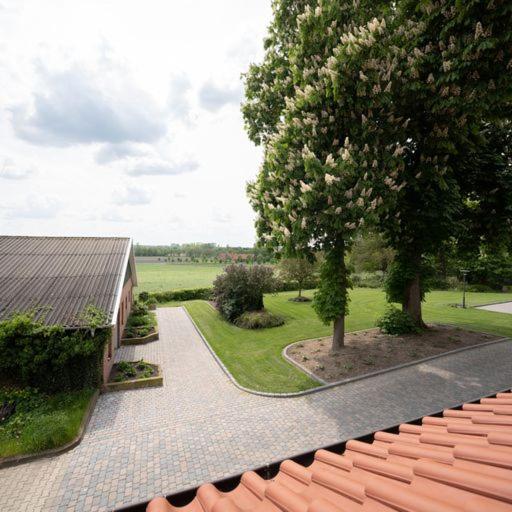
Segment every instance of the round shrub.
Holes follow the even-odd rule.
[[[214,283],[213,296],[217,307],[222,316],[232,323],[244,313],[248,311],[256,311],[263,310],[263,294],[275,291],[277,284],[273,274],[273,268],[262,265],[251,265],[234,264],[226,267],[225,271],[215,279]]]
[[[238,327],[248,329],[258,329],[276,327],[284,324],[284,319],[265,310],[260,311],[252,311],[244,313],[236,319],[234,323]]]
[[[414,323],[412,319],[408,313],[400,310],[390,305],[382,317],[377,320],[377,325],[383,333],[393,335],[399,335],[411,333],[417,333],[421,331]]]

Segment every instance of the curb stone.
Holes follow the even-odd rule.
[[[257,395],[278,398],[289,398],[298,397],[322,391],[349,383],[390,372],[407,367],[433,360],[464,351],[471,350],[499,343],[512,341],[510,338],[505,337],[476,345],[456,349],[436,355],[405,363],[373,372],[368,373],[315,387],[302,391],[286,393],[277,393],[257,391],[240,385],[215,352],[200,330],[188,311],[185,306],[178,306],[184,310],[205,345],[217,363],[221,368],[228,378],[236,387],[245,392]],[[308,340],[299,340],[288,345],[283,349],[282,354],[284,358],[295,366],[302,370],[303,368],[290,359],[285,353],[288,347],[297,343],[303,343]],[[313,378],[318,381],[318,377],[314,376]]]
[[[85,434],[86,429],[89,423],[100,393],[97,389],[91,398],[77,435],[73,440],[61,446],[36,453],[0,458],[0,469],[19,465],[39,459],[46,458],[50,458],[64,453],[74,448],[80,444]]]
[[[159,333],[158,329],[153,332],[143,337],[125,338],[121,338],[121,346],[128,346],[143,345],[150,342],[157,341],[159,338]]]

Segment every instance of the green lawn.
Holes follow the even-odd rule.
[[[330,335],[331,329],[320,322],[309,303],[288,302],[288,298],[294,296],[294,291],[265,297],[265,308],[286,318],[286,322],[283,326],[260,331],[251,331],[238,328],[222,320],[218,313],[205,301],[191,301],[184,304],[198,326],[217,354],[239,383],[244,386],[255,390],[273,392],[290,392],[304,390],[319,385],[283,359],[281,353],[285,346],[296,341]],[[506,314],[489,312],[481,310],[453,308],[449,305],[461,301],[461,292],[436,291],[429,294],[423,311],[426,322],[452,323],[474,330],[479,330],[512,337],[512,318]],[[376,319],[381,315],[385,308],[385,295],[380,289],[353,289],[351,295],[350,314],[347,319],[347,332],[374,327]],[[512,300],[512,294],[490,293],[470,293],[467,302],[472,305]],[[312,296],[312,292],[306,292],[305,295]]]
[[[221,273],[225,265],[212,263],[213,264],[183,264],[161,263],[137,263],[136,268],[138,280],[137,292],[146,291],[150,292],[207,287],[211,286],[216,276]]]
[[[0,458],[17,455],[34,453],[64,445],[74,439],[77,435],[85,413],[94,392],[92,389],[73,392],[61,393],[47,397],[37,397],[30,400],[31,404],[23,403],[18,407],[16,413],[0,426]]]

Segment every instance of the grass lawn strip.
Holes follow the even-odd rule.
[[[14,414],[4,422],[0,423],[0,458],[36,453],[64,445],[75,439],[78,434],[90,401],[96,391],[90,389],[61,393],[53,395],[37,395],[19,403]]]
[[[192,301],[183,303],[214,351],[240,385],[258,391],[278,393],[296,392],[317,387],[318,383],[283,358],[281,353],[286,346],[297,341],[325,337],[331,335],[331,327],[323,324],[318,318],[309,303],[297,303],[287,300],[297,294],[295,291],[265,296],[265,307],[271,312],[285,318],[285,325],[271,329],[249,330],[239,328],[223,320],[217,312],[205,301]],[[451,324],[471,330],[512,338],[512,323],[509,315],[471,308],[463,309],[450,306],[461,301],[461,293],[456,291],[436,291],[428,294],[424,309],[424,318],[428,323]],[[376,289],[358,288],[350,292],[351,301],[349,314],[346,322],[347,332],[373,328],[377,319],[383,314],[386,304],[384,291]],[[494,293],[472,293],[467,296],[470,305],[512,300],[512,294]],[[313,292],[308,291],[305,295],[312,298]]]

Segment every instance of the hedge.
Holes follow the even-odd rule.
[[[179,302],[193,300],[212,300],[212,294],[213,288],[194,288],[196,289],[174,290],[154,292],[142,292],[138,295],[140,299],[146,301],[153,299],[159,303],[170,302],[174,301]],[[278,285],[278,291],[281,292],[298,290],[297,283],[281,282]],[[303,290],[313,289],[317,287],[317,280],[312,280],[304,284]]]
[[[73,330],[66,329],[59,325],[48,326],[34,320],[31,314],[19,314],[0,322],[0,373],[25,386],[30,386],[46,392],[54,392],[98,387],[101,382],[102,359],[105,345],[111,336],[111,329],[85,327]]]
[[[153,292],[149,293],[149,298],[152,298],[158,302],[180,301],[197,300],[211,300],[212,296],[212,288],[195,288],[197,289],[178,290],[174,290],[157,292]]]

